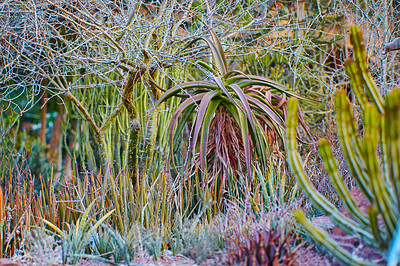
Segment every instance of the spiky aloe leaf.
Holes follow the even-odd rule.
[[[210,49],[212,53],[213,60],[217,68],[221,75],[225,75],[227,72],[227,68],[228,70],[225,54],[221,43],[220,40],[214,30],[206,23],[200,19],[202,22],[209,30],[212,40],[208,38],[202,37],[196,39],[190,42],[184,49],[185,49],[189,47],[194,43],[200,40],[202,40],[206,42]]]
[[[202,168],[203,168],[205,173],[207,173],[207,146],[208,142],[210,125],[216,110],[219,106],[222,101],[221,99],[217,99],[215,100],[211,100],[211,101],[207,109],[207,111],[205,115],[200,138],[200,156]]]
[[[215,75],[218,75],[218,72],[215,70],[213,66],[215,65],[210,65],[202,61],[197,61],[196,64],[201,66],[203,67]]]
[[[315,226],[308,222],[303,212],[297,209],[294,213],[296,219],[307,231],[312,237],[315,242],[319,245],[324,247],[331,253],[341,262],[345,265],[377,265],[361,259],[354,256],[349,252],[340,246],[338,242],[334,240],[325,232],[321,229]]]
[[[240,109],[242,109],[242,107],[237,103],[235,99],[234,100],[231,94],[225,86],[221,78],[219,77],[214,77],[214,80],[223,93],[228,97],[230,101]],[[243,110],[242,110],[243,112],[245,111]]]
[[[179,105],[172,117],[170,123],[168,132],[169,136],[170,152],[168,157],[168,161],[170,161],[172,154],[173,156],[174,146],[175,142],[176,144],[177,137],[177,133],[174,134],[174,130],[176,127],[177,122],[182,112],[185,112],[185,114],[178,125],[178,127],[177,131],[180,132],[183,128],[184,127],[186,122],[192,114],[191,111],[195,109],[195,103],[196,105],[198,101],[199,103],[206,93],[202,93],[197,95],[196,95],[187,99]],[[173,159],[172,161],[174,166],[176,170],[175,163]],[[185,167],[183,173],[186,171],[186,165],[183,167]],[[188,149],[189,151],[191,146],[189,146]],[[188,112],[184,111],[188,109]],[[190,156],[190,153],[187,155]],[[190,141],[189,144],[191,143]]]
[[[181,113],[187,109],[192,107],[198,102],[200,102],[206,93],[202,93],[188,99],[181,103],[175,111],[171,119],[169,129],[169,139],[171,147],[172,149],[173,147],[173,143],[174,129],[176,125],[178,119]],[[181,121],[182,124],[182,122],[184,123],[186,121]]]
[[[224,105],[232,115],[235,120],[238,124],[240,128],[244,147],[245,155],[246,166],[247,172],[249,179],[251,179],[251,155],[250,138],[247,118],[243,112],[237,108],[237,107],[232,104],[228,103],[224,103]]]
[[[181,112],[180,120],[176,127],[175,131],[173,130],[169,130],[169,136],[171,136],[172,133],[174,135],[172,140],[171,142],[171,138],[169,138],[170,144],[172,144],[171,149],[177,142],[179,137],[186,125],[188,121],[192,115],[194,110],[196,106],[195,103],[193,103],[188,106],[183,113]]]
[[[255,85],[264,86],[269,87],[278,91],[297,98],[300,99],[308,101],[314,101],[316,100],[306,98],[301,96],[298,94],[291,91],[286,87],[277,82],[270,79],[258,76],[252,75],[237,75],[227,79],[225,83],[227,85],[231,85],[229,84],[235,83],[242,88],[244,88]]]
[[[224,74],[227,72],[227,68],[228,69],[226,60],[225,55],[221,42],[219,38],[215,32],[211,27],[210,29],[210,34],[214,43],[216,48],[217,48],[218,54],[219,57],[222,62],[223,68],[224,71],[220,73]]]
[[[252,104],[253,108],[257,108],[262,110],[267,116],[266,116],[273,124],[277,124],[281,129],[284,129],[284,123],[283,118],[279,116],[273,107],[268,103],[250,95],[245,94],[245,96],[249,103]]]
[[[217,86],[213,83],[206,81],[196,81],[194,82],[186,82],[167,90],[160,98],[156,103],[154,109],[155,109],[163,102],[179,93],[181,91],[185,91],[186,89],[201,88],[206,88],[212,90],[217,88]],[[186,96],[189,97],[189,95]]]
[[[251,146],[250,142],[251,138],[249,132],[248,124],[248,120],[246,116],[241,112],[239,112],[239,115],[240,123],[239,123],[241,131],[245,153],[245,159],[246,161],[247,173],[250,181],[252,177],[251,164],[252,159],[251,158]]]
[[[206,38],[200,38],[206,42],[211,50],[212,54],[213,60],[217,68],[221,75],[224,75],[227,71],[227,67],[223,50],[221,55],[220,49],[217,44],[214,44],[210,39]],[[219,42],[219,46],[221,46],[222,47],[220,43]]]
[[[64,237],[65,236],[64,232],[63,232],[56,226],[50,222],[44,219],[42,219],[42,221],[56,232],[57,232],[60,237]]]
[[[200,38],[193,41],[189,45],[200,39],[204,40],[210,47],[215,65],[199,62],[200,65],[208,69],[216,75],[211,82],[207,81],[201,82],[188,82],[168,90],[164,94],[156,104],[156,107],[163,102],[182,91],[189,97],[182,106],[180,105],[172,118],[169,130],[170,136],[171,152],[173,152],[173,145],[177,136],[172,137],[175,128],[180,131],[190,115],[189,108],[196,115],[193,133],[189,142],[185,160],[184,173],[186,172],[188,162],[200,146],[200,152],[202,169],[206,167],[207,145],[207,136],[206,131],[210,124],[211,119],[214,119],[214,115],[208,112],[216,111],[218,107],[210,104],[217,99],[222,101],[218,104],[224,105],[239,126],[244,147],[239,147],[244,149],[247,173],[251,176],[251,158],[254,153],[263,165],[267,164],[265,159],[270,149],[270,140],[268,136],[273,136],[278,140],[283,139],[284,121],[286,114],[286,97],[290,96],[305,99],[287,88],[272,80],[252,75],[247,75],[239,71],[227,71],[227,63],[220,40],[213,30],[210,30],[212,40],[205,38]],[[263,87],[258,92],[254,89],[248,91],[248,86],[259,85]],[[217,91],[221,92],[208,99],[209,94]],[[299,115],[301,123],[308,132],[301,115]],[[190,100],[198,95],[203,95],[194,102]],[[272,91],[278,91],[279,95],[274,95]],[[266,134],[268,130],[272,130],[273,134]],[[183,113],[186,117],[178,120]],[[200,170],[204,173],[208,171],[204,169]],[[198,104],[198,108],[192,108]]]
[[[193,136],[191,141],[192,141],[193,154],[195,154],[196,143],[198,138],[198,135],[203,124],[204,118],[209,105],[209,104],[213,98],[221,93],[220,91],[213,91],[205,94],[202,98],[199,105],[199,109],[196,116],[194,130]]]

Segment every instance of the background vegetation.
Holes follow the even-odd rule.
[[[312,207],[302,193],[313,199],[302,183],[298,183],[286,164],[286,148],[294,154],[293,140],[299,139],[299,156],[303,156],[302,169],[330,207],[350,206],[329,176],[317,151],[317,140],[323,136],[332,146],[333,157],[337,162],[336,172],[348,193],[359,186],[375,209],[356,216],[362,224],[352,235],[361,241],[372,240],[370,234],[387,244],[373,247],[377,252],[377,258],[352,252],[357,263],[385,263],[391,239],[395,240],[398,208],[387,215],[383,208],[390,209],[397,201],[391,189],[396,188],[397,168],[384,181],[390,189],[381,196],[389,200],[386,207],[377,205],[353,170],[347,154],[341,155],[342,133],[336,134],[333,94],[340,89],[341,99],[354,109],[354,127],[360,129],[359,137],[365,135],[365,105],[377,95],[382,98],[379,113],[384,114],[384,98],[399,82],[398,60],[399,8],[397,1],[258,1],[254,0],[214,1],[182,0],[158,1],[43,0],[35,1],[4,0],[0,6],[0,257],[37,261],[44,257],[36,252],[46,245],[39,239],[50,239],[45,249],[58,255],[58,262],[76,263],[83,258],[127,264],[147,255],[159,260],[169,254],[186,256],[199,263],[251,264],[292,263],[314,243],[309,237],[306,221],[296,216],[305,229],[297,224],[292,211],[301,208],[310,219],[323,215],[331,216],[331,209],[320,208],[314,199]],[[292,128],[291,145],[286,142],[286,122],[289,112],[300,121],[302,127]],[[356,59],[364,68],[353,67],[354,72],[345,71],[345,61],[358,51],[364,51]],[[357,25],[363,38],[360,50],[355,40],[350,41],[350,25]],[[380,143],[376,168],[386,167],[384,143]],[[298,114],[287,106],[289,98],[299,99],[300,107]],[[376,144],[364,153],[373,153],[378,149]],[[372,82],[375,90],[360,100],[359,96],[371,91]],[[384,216],[385,225],[379,223],[380,215]],[[330,254],[336,254],[325,245]]]

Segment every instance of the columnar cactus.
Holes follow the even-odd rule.
[[[367,245],[379,251],[385,256],[389,245],[395,233],[400,210],[400,89],[395,89],[387,95],[384,103],[372,76],[368,70],[363,38],[358,27],[351,27],[351,41],[353,45],[355,61],[348,58],[345,63],[346,71],[351,81],[352,89],[363,114],[363,134],[358,133],[346,91],[338,90],[335,94],[335,103],[338,134],[343,152],[348,168],[364,195],[370,204],[367,213],[362,212],[351,197],[349,191],[338,170],[338,166],[332,154],[332,150],[327,140],[322,138],[319,142],[319,150],[326,169],[330,176],[333,185],[342,201],[344,207],[351,218],[345,216],[314,187],[305,173],[302,160],[297,148],[296,134],[298,101],[292,98],[288,103],[289,115],[288,113],[286,139],[289,165],[299,185],[315,206],[331,218],[333,222],[347,233],[352,235],[356,234],[360,236]],[[371,265],[368,261],[355,257],[349,252],[339,246],[326,232],[307,221],[302,211],[296,211],[295,215],[300,224],[304,227],[318,244],[323,246],[339,260],[347,265]],[[385,227],[378,227],[378,213],[382,218]]]

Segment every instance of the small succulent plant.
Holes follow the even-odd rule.
[[[292,243],[296,240],[290,233],[284,235],[282,230],[274,229],[268,230],[264,229],[256,229],[250,230],[248,234],[235,233],[233,237],[228,238],[228,245],[229,255],[226,262],[230,265],[293,265],[296,260],[296,249],[293,248]]]

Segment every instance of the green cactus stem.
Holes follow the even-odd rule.
[[[319,150],[326,170],[347,212],[351,218],[345,216],[314,187],[304,171],[303,162],[299,153],[296,135],[298,104],[298,99],[290,99],[288,104],[287,130],[286,135],[288,159],[289,165],[300,187],[311,201],[314,206],[330,217],[333,222],[348,234],[361,237],[367,245],[375,249],[385,256],[391,241],[395,234],[400,211],[400,89],[395,89],[386,96],[386,102],[384,102],[367,66],[364,41],[358,27],[351,27],[351,41],[353,45],[355,61],[351,59],[346,60],[345,67],[350,79],[355,97],[362,111],[363,123],[363,130],[362,134],[357,131],[357,125],[354,120],[351,106],[345,90],[337,90],[334,97],[338,135],[343,153],[349,170],[361,191],[370,204],[366,213],[362,212],[351,197],[349,191],[340,174],[329,143],[326,139],[320,139],[319,144]],[[311,236],[317,244],[323,246],[340,261],[346,265],[371,265],[370,262],[360,259],[344,249],[325,232],[308,221],[302,211],[296,211],[295,217]],[[384,227],[378,224],[378,215],[382,218]]]

